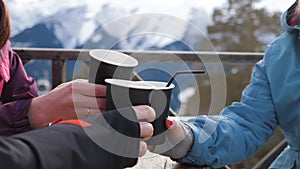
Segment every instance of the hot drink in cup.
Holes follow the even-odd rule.
[[[89,71],[89,82],[92,83],[101,84],[105,84],[105,78],[124,79],[131,79],[133,78],[133,74],[134,68],[138,65],[138,61],[134,58],[130,56],[123,53],[111,50],[93,49],[89,51],[90,58]]]
[[[148,105],[155,109],[156,114],[156,118],[154,122],[152,122],[154,129],[153,137],[146,142],[150,145],[158,145],[164,143],[165,139],[166,130],[165,121],[168,116],[169,109],[172,92],[172,89],[175,87],[173,83],[166,88],[167,83],[163,82],[151,81],[133,81],[117,79],[106,79],[105,81],[107,84],[107,88],[106,109],[109,110],[138,105]]]

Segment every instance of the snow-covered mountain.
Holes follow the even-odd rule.
[[[193,49],[197,49],[196,44],[200,41],[203,36],[202,32],[205,32],[205,28],[210,21],[210,18],[203,9],[196,7],[192,4],[193,0],[187,1],[178,1],[177,3],[169,4],[154,3],[149,1],[141,1],[147,3],[132,3],[132,1],[115,2],[102,0],[89,0],[85,1],[75,0],[43,0],[27,2],[16,0],[11,0],[6,2],[10,10],[12,29],[12,41],[15,46],[38,47],[50,47],[77,48],[98,44],[102,48],[107,48],[113,45],[104,43],[116,43],[114,48],[125,49],[158,49],[171,44],[175,41],[183,41]]]
[[[147,0],[139,1],[133,1],[125,0],[119,1],[97,0],[29,0],[25,1],[17,0],[10,0],[5,2],[9,8],[10,12],[12,28],[12,43],[14,47],[33,47],[56,48],[99,48],[112,49],[135,50],[197,50],[201,48],[200,44],[203,38],[205,38],[206,27],[210,22],[210,18],[204,9],[194,4],[195,0],[166,0],[159,2]],[[27,72],[37,80],[47,78],[51,79],[51,65],[49,62],[35,61],[26,65]],[[161,71],[159,76],[153,72],[144,73],[145,79],[167,81],[170,77],[166,75],[162,76]],[[167,68],[169,72],[174,72],[182,66],[178,65],[172,65]],[[73,74],[72,63],[69,63],[68,70],[69,80]],[[173,107],[178,109],[178,101],[174,101]],[[185,78],[185,82],[190,81]]]
[[[166,47],[166,49],[174,49],[174,44],[176,50],[176,41],[182,40],[186,45],[195,50],[200,49],[198,44],[202,37],[200,31],[205,32],[207,24],[210,23],[210,15],[214,7],[225,5],[226,0],[165,0],[161,1],[153,0],[122,0],[116,1],[102,0],[27,0],[5,0],[10,11],[14,46],[52,47],[75,48],[80,48],[85,46],[87,42],[92,43],[94,47],[96,42],[102,48],[112,47],[109,43],[118,42],[117,48],[126,49],[158,49]],[[132,36],[133,32],[141,31],[158,32],[165,31],[169,35],[176,35],[177,40],[172,37],[165,37],[154,35]],[[273,0],[267,0],[260,3],[260,7],[266,6],[274,10],[278,8],[279,1]],[[134,20],[127,17],[138,14],[147,14],[146,17]],[[119,27],[108,27],[114,23],[126,20],[128,21]],[[151,17],[151,13],[162,14],[160,19]],[[266,2],[278,5],[269,7]],[[284,2],[281,6],[288,6],[291,4]],[[185,21],[185,23],[178,25],[178,21]],[[176,25],[171,29],[165,27]],[[41,33],[46,35],[40,35],[34,31]],[[190,28],[195,26],[198,30]]]
[[[14,47],[34,47],[57,48],[98,48],[132,50],[208,50],[202,48],[201,41],[205,39],[206,27],[211,21],[209,14],[208,9],[211,11],[213,7],[224,5],[225,0],[164,0],[160,1],[156,0],[120,0],[116,1],[104,0],[5,0],[10,12],[12,31],[12,43]],[[26,65],[26,71],[37,80],[47,78],[51,81],[51,66],[50,62],[35,61]],[[156,72],[158,68],[147,73],[143,72],[144,78],[148,80],[159,80],[166,81],[170,75],[163,72]],[[186,66],[170,64],[167,68],[160,68],[165,70],[169,73],[185,67]],[[72,62],[67,67],[68,80],[73,75]],[[188,88],[192,83],[188,77],[183,80],[186,84],[182,89]],[[179,100],[172,101],[174,109],[178,108]],[[181,92],[176,87],[174,90],[177,94]],[[143,64],[143,66],[154,67],[153,65],[147,65]],[[166,65],[155,64],[162,67]]]

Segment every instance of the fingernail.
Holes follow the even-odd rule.
[[[169,126],[171,126],[175,123],[171,120],[167,119],[167,124],[168,122]]]

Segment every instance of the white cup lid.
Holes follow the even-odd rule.
[[[106,83],[122,87],[134,88],[139,89],[154,90],[165,90],[174,88],[176,86],[173,84],[169,85],[171,86],[166,87],[167,83],[166,82],[152,81],[134,81],[118,79],[105,79],[105,81]]]
[[[134,58],[130,56],[123,53],[111,50],[97,49],[93,49],[89,51],[89,55],[93,58],[102,62],[103,62],[114,65],[125,67],[134,67],[138,65],[138,61]]]

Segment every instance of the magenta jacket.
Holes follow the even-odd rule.
[[[1,92],[0,101],[0,135],[5,136],[23,132],[30,130],[30,126],[27,115],[31,102],[32,98],[38,96],[37,89],[34,79],[28,76],[25,71],[24,67],[20,58],[17,53],[10,49],[10,43],[9,42],[5,45],[9,45],[7,49],[1,48],[0,54],[6,53],[6,65],[4,56],[1,56],[0,80],[0,88],[2,88]],[[7,66],[9,80],[3,80],[3,71],[1,68],[5,67],[4,64]]]

